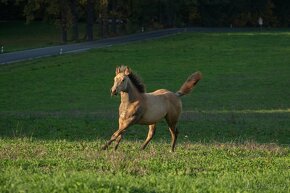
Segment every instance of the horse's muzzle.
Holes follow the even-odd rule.
[[[114,95],[116,96],[117,94],[116,88],[115,90],[111,90],[111,96],[115,96]]]

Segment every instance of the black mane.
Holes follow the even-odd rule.
[[[128,76],[131,81],[136,88],[140,93],[145,93],[146,91],[145,86],[139,77],[130,70],[129,71],[129,72]],[[125,73],[126,69],[129,69],[127,66],[121,65],[123,66],[117,67],[116,72],[117,73]]]
[[[145,93],[146,89],[145,91],[145,86],[139,77],[137,76],[132,72],[128,75],[128,76],[131,81],[136,88],[140,93]]]

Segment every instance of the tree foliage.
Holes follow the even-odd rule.
[[[62,30],[63,41],[67,41],[67,32],[70,28],[73,31],[72,40],[78,40],[78,22],[81,20],[87,22],[87,39],[92,41],[94,36],[93,31],[93,25],[97,23],[99,31],[99,36],[104,37],[117,35],[121,33],[126,33],[151,28],[183,27],[188,26],[204,26],[217,27],[221,26],[246,27],[253,27],[258,25],[257,20],[262,16],[265,26],[274,27],[290,27],[290,1],[278,0],[181,0],[177,1],[171,0],[0,0],[0,17],[6,19],[20,19],[22,14],[28,23],[33,20],[43,20],[53,22],[60,26]]]

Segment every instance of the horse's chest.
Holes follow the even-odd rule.
[[[119,109],[119,117],[123,119],[127,119],[132,117],[134,116],[138,116],[142,111],[141,112],[141,107],[138,102],[134,102],[136,103],[121,103]]]

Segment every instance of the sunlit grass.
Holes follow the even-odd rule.
[[[18,192],[25,191],[35,192],[41,187],[42,192],[60,191],[79,192],[93,192],[97,191],[116,192],[125,192],[129,191],[146,192],[190,192],[217,191],[234,192],[239,191],[262,192],[266,191],[277,192],[289,192],[289,185],[285,179],[289,179],[290,173],[287,169],[289,161],[289,149],[272,144],[261,145],[251,142],[239,145],[234,143],[216,144],[183,143],[178,146],[180,150],[174,153],[169,153],[168,146],[164,142],[151,144],[146,151],[139,151],[140,142],[124,142],[120,151],[99,151],[101,141],[89,142],[85,141],[75,142],[69,142],[64,140],[44,141],[35,141],[28,139],[16,139],[12,140],[0,140],[1,150],[0,148],[1,163],[2,173],[0,178],[2,182],[1,190]]]

